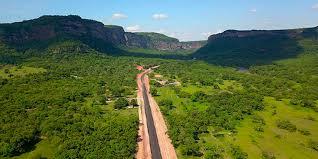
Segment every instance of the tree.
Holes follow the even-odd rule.
[[[153,88],[150,90],[150,92],[152,96],[158,96],[158,93],[157,89]]]
[[[198,144],[193,143],[191,144],[182,145],[180,149],[180,150],[183,155],[192,156],[202,156],[202,153],[200,152],[200,148]]]
[[[277,122],[277,126],[278,128],[288,130],[290,132],[295,132],[297,129],[296,125],[292,124],[290,121],[286,120],[278,120]]]
[[[4,72],[5,74],[9,74],[10,72],[10,70],[9,69],[5,69]]]
[[[137,100],[136,99],[132,99],[130,102],[130,105],[135,106],[133,107],[138,106]]]
[[[100,94],[99,99],[100,104],[105,105],[107,105],[107,97],[105,95],[101,95]]]
[[[124,98],[120,98],[116,100],[114,106],[115,109],[121,109],[129,105],[128,101],[126,101],[128,100]]]
[[[239,146],[232,146],[231,151],[232,154],[235,159],[247,159],[248,158],[248,154],[245,152],[243,152]]]

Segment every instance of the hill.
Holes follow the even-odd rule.
[[[172,51],[179,50],[190,50],[197,49],[204,44],[201,42],[178,42],[180,41],[162,34],[154,33],[135,33],[125,32],[121,26],[109,25],[104,25],[103,23],[92,20],[83,19],[79,16],[72,15],[68,16],[43,16],[37,19],[30,20],[8,24],[0,24],[0,41],[1,41],[15,48],[22,50],[33,48],[47,48],[51,43],[66,40],[74,40],[79,41],[99,51],[115,53],[119,54],[125,51],[119,49],[119,47],[138,48],[162,50]]]
[[[314,28],[299,29],[283,30],[256,30],[246,31],[228,30],[222,33],[210,36],[207,44],[192,55],[193,58],[202,59],[214,64],[220,65],[231,66],[248,67],[254,65],[268,64],[276,60],[284,59],[289,58],[296,57],[303,49],[299,44],[300,40],[309,39],[318,40],[318,27]]]

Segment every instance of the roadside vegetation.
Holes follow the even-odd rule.
[[[169,134],[180,158],[305,158],[318,158],[316,146],[318,139],[317,129],[318,108],[317,99],[318,95],[317,64],[318,59],[317,52],[318,48],[314,41],[299,41],[305,51],[297,58],[278,61],[271,65],[255,66],[243,72],[234,69],[214,66],[197,61],[188,62],[172,61],[161,64],[154,74],[161,74],[161,78],[152,77],[152,88],[157,89],[156,99],[166,119],[169,129]],[[167,81],[180,82],[180,85],[168,84],[157,84],[161,81]]]

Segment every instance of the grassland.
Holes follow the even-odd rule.
[[[263,118],[265,122],[264,128],[264,132],[255,131],[254,127],[257,125],[252,121],[252,117],[249,117],[242,121],[241,125],[237,128],[238,132],[235,136],[227,136],[225,139],[229,142],[240,146],[249,156],[249,158],[260,158],[263,153],[272,154],[277,158],[287,159],[288,158],[298,158],[309,159],[318,158],[318,152],[314,150],[309,147],[308,142],[311,140],[318,141],[318,122],[316,121],[318,118],[318,114],[311,109],[307,109],[302,107],[289,104],[289,100],[278,101],[270,97],[266,97],[264,100],[265,106],[266,104],[265,110],[261,112],[256,113]],[[292,132],[282,129],[278,128],[276,124],[277,120],[287,120],[292,122],[297,127],[298,131]],[[303,130],[309,131],[309,135],[305,135],[300,132]]]
[[[18,67],[20,66],[5,65],[0,68],[0,77],[4,78],[21,77],[22,77],[29,74],[34,74],[46,72],[46,69],[42,68],[38,68],[23,66]]]
[[[309,159],[318,158],[318,152],[308,145],[310,141],[318,141],[318,113],[309,108],[305,108],[299,105],[295,105],[291,104],[289,99],[283,99],[279,101],[272,97],[265,97],[263,101],[265,108],[264,110],[255,112],[242,120],[238,125],[235,132],[225,130],[221,131],[215,131],[216,127],[208,126],[208,132],[200,134],[197,142],[201,147],[200,151],[205,154],[205,149],[216,148],[222,154],[223,158],[233,158],[231,152],[232,146],[239,146],[243,152],[247,153],[248,158],[273,158],[275,157],[280,159],[295,158]],[[185,84],[180,86],[165,86],[157,88],[158,92],[157,101],[167,100],[171,100],[175,108],[172,112],[181,114],[186,112],[190,112],[194,110],[204,111],[208,109],[210,103],[204,102],[193,102],[190,97],[184,98],[180,97],[175,91],[177,89],[182,92],[186,92],[190,95],[201,91],[209,95],[217,94],[226,91],[244,91],[242,84],[234,80],[224,80],[218,83],[219,89],[212,86],[205,86],[189,84]],[[284,120],[289,121],[296,126],[297,130],[298,131],[292,132],[277,127],[277,121]],[[198,156],[190,156],[182,155],[182,151],[181,147],[177,147],[177,153],[179,158],[203,158]],[[255,116],[265,122],[262,124],[255,122]]]

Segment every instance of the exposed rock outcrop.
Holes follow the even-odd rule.
[[[125,32],[123,28],[119,26],[109,25],[104,25],[103,23],[92,20],[84,19],[78,16],[71,15],[69,16],[43,16],[37,19],[20,22],[9,24],[0,24],[0,40],[17,46],[28,43],[32,43],[40,41],[48,41],[54,39],[69,39],[69,38],[82,41],[91,45],[106,45],[111,44],[115,46],[121,46],[143,48],[149,49],[166,50],[172,51],[181,49],[186,50],[192,49],[191,50],[200,48],[205,43],[201,41],[195,42],[181,42],[177,39],[166,36],[162,34],[154,33],[135,33]]]
[[[37,19],[26,21],[9,24],[0,24],[0,38],[6,42],[14,44],[19,44],[26,43],[34,41],[43,40],[49,40],[55,38],[64,38],[87,39],[98,39],[105,42],[115,44],[120,44],[125,43],[124,35],[124,31],[122,27],[112,26],[114,27],[105,27],[104,24],[96,21],[84,19],[78,16],[43,16]]]
[[[228,38],[243,38],[247,37],[264,36],[272,36],[276,38],[279,37],[298,38],[300,38],[306,36],[312,36],[310,37],[317,36],[318,28],[318,27],[317,27],[314,28],[295,29],[283,30],[248,30],[244,31],[232,30],[228,30],[218,34],[212,35],[208,38],[208,41],[212,41],[217,39]]]
[[[156,33],[125,33],[126,41],[126,46],[130,47],[141,48],[148,48],[153,49],[170,51],[179,50],[193,50],[197,49],[201,47],[205,44],[206,41],[201,41],[185,42],[181,42],[177,39],[166,36],[162,34]]]

